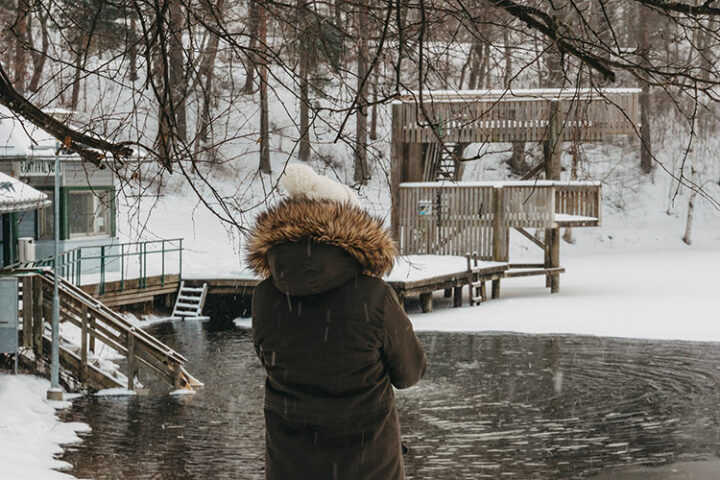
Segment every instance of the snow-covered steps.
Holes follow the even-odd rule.
[[[208,319],[201,314],[203,309],[207,295],[207,283],[203,283],[201,287],[193,287],[187,286],[182,280],[178,293],[172,316],[173,319]]]

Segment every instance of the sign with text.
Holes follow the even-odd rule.
[[[19,175],[24,177],[35,176],[47,176],[54,175],[55,172],[54,167],[54,159],[26,159],[20,161],[19,170]]]

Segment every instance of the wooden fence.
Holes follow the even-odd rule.
[[[499,90],[444,92],[428,92],[421,98],[416,94],[408,94],[399,99],[400,108],[396,110],[398,117],[393,119],[401,136],[401,141],[407,143],[459,143],[524,141],[535,142],[547,141],[551,114],[550,102],[558,102],[558,120],[562,128],[563,141],[603,141],[607,135],[620,134],[633,134],[639,122],[638,89],[585,89],[571,90],[545,89],[541,90]]]
[[[592,216],[596,219],[594,225],[599,224],[600,200],[600,184],[587,182],[519,181],[514,182],[404,183],[400,185],[399,232],[401,254],[465,255],[469,252],[477,252],[481,260],[508,261],[509,229],[551,229],[571,221],[577,216],[582,216],[586,226],[590,226]],[[561,223],[556,217],[558,213],[563,214]]]

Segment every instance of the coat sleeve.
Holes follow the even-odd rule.
[[[391,382],[396,388],[401,389],[411,387],[421,379],[426,369],[426,357],[421,344],[414,332],[410,321],[399,302],[397,296],[392,288],[388,286],[384,301],[384,336],[383,359],[388,369]]]
[[[263,367],[265,367],[264,359],[260,345],[261,331],[259,318],[261,314],[259,306],[261,302],[258,299],[258,288],[256,288],[251,300],[251,328],[254,348],[257,356],[259,359]]]

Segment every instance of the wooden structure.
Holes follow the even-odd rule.
[[[144,367],[166,381],[176,389],[195,389],[203,386],[185,370],[184,365],[187,361],[184,357],[143,330],[134,326],[118,314],[79,288],[62,278],[59,285],[60,303],[60,321],[70,323],[81,330],[81,344],[76,352],[61,343],[60,356],[61,364],[78,383],[95,389],[123,387],[133,390],[138,369]],[[22,287],[20,298],[22,325],[21,346],[33,348],[35,359],[40,359],[48,350],[50,339],[44,327],[51,315],[53,288],[53,273],[48,269],[31,270],[16,270],[12,274],[20,279]],[[96,367],[89,359],[89,354],[96,351],[96,346],[99,342],[128,359],[124,377],[115,376]]]
[[[600,185],[586,182],[559,182],[562,141],[602,141],[609,135],[635,133],[639,120],[638,89],[546,89],[537,90],[429,91],[422,98],[411,92],[392,103],[391,183],[391,232],[401,245],[401,254],[429,254],[462,255],[477,251],[480,259],[509,262],[508,241],[510,229],[515,229],[544,251],[544,263],[528,265],[511,265],[504,277],[536,274],[546,276],[552,292],[558,292],[560,267],[559,260],[560,226],[598,226],[600,222]],[[543,172],[547,181],[487,182],[457,182],[462,172],[462,152],[470,143],[542,141],[544,148],[544,160],[530,171],[526,178],[537,178]],[[543,229],[545,233],[540,240],[527,229]]]

